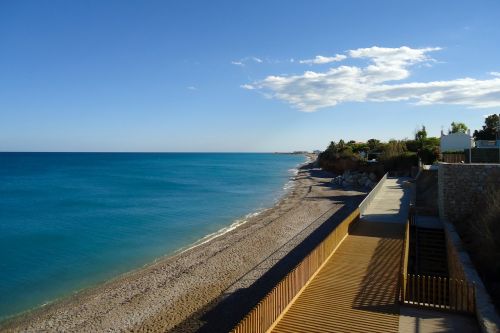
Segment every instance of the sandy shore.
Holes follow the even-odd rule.
[[[349,211],[362,200],[363,193],[355,191],[345,191],[334,187],[329,183],[330,175],[319,170],[304,166],[296,176],[294,188],[279,203],[235,229],[206,243],[174,256],[162,259],[146,267],[121,276],[100,286],[80,292],[71,297],[56,302],[0,324],[0,331],[15,332],[38,332],[43,331],[56,332],[131,332],[181,332],[204,331],[208,332],[227,331],[291,268]]]

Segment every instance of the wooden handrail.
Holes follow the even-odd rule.
[[[471,313],[475,313],[476,308],[475,291],[475,284],[462,279],[409,274],[408,273],[409,244],[411,227],[415,227],[415,212],[411,208],[406,226],[405,235],[403,249],[400,284],[400,302],[404,304],[425,307],[435,308],[457,312]]]
[[[475,296],[475,284],[459,279],[409,274],[404,274],[402,277],[403,285],[401,297],[402,303],[416,306],[434,308],[457,312],[461,312],[474,314],[476,309]]]

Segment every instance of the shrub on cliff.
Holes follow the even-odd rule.
[[[357,169],[359,165],[359,156],[353,152],[352,147],[348,144],[341,140],[337,143],[332,141],[326,150],[319,155],[318,160],[319,164],[323,169],[332,171],[336,173],[342,173],[346,170],[350,170]]]
[[[410,171],[412,166],[418,166],[418,158],[416,153],[410,152],[405,152],[398,155],[391,156],[389,157],[385,157],[381,159],[381,163],[383,164],[385,171]]]
[[[387,143],[383,143],[375,139],[371,139],[366,143],[351,141],[345,143],[344,139],[337,142],[332,141],[324,152],[318,157],[319,165],[324,169],[338,173],[342,173],[347,170],[361,170],[378,174],[380,168],[383,171],[400,171],[409,172],[412,166],[417,165],[418,161],[416,154],[407,151],[406,145],[405,141],[391,140]],[[373,164],[366,161],[368,156],[377,158],[380,163]]]

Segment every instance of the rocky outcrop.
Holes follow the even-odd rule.
[[[347,170],[343,174],[333,178],[331,182],[338,185],[345,187],[365,187],[370,189],[374,188],[377,183],[377,176],[373,173],[371,173],[351,171]]]

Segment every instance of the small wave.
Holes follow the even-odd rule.
[[[243,217],[243,218],[235,220],[232,224],[217,231],[213,233],[207,235],[203,237],[194,243],[190,246],[186,248],[182,248],[175,252],[180,254],[197,247],[201,245],[205,244],[212,240],[229,232],[246,223],[251,218],[255,217],[259,215],[268,209],[260,209],[256,211],[248,214]]]
[[[286,192],[290,191],[295,185],[295,180],[293,179],[289,181],[283,186],[283,190]]]
[[[253,212],[246,215],[243,218],[235,220],[230,226],[224,227],[217,231],[209,234],[203,237],[194,243],[187,247],[182,248],[178,249],[175,253],[180,254],[207,243],[214,239],[227,233],[246,223],[250,219],[259,215],[270,208],[264,208]],[[283,195],[289,193],[293,188],[296,184],[296,176],[298,175],[300,167],[310,162],[310,158],[308,155],[306,158],[306,162],[300,163],[295,167],[287,170],[290,175],[289,181],[284,184],[283,188],[284,194],[283,192],[278,195],[275,200],[274,205],[278,204]]]

